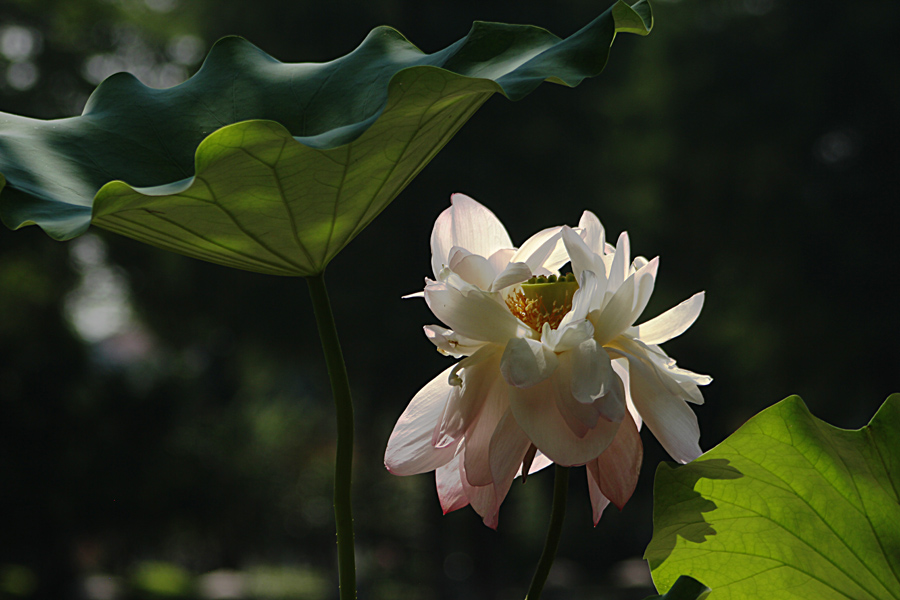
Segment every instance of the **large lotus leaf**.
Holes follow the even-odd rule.
[[[306,275],[317,273],[411,181],[486,99],[496,92],[516,101],[546,81],[572,86],[603,71],[616,32],[648,33],[653,23],[648,3],[642,0],[632,7],[621,1],[565,41],[541,28],[477,22],[465,38],[434,54],[423,53],[392,28],[376,27],[356,50],[341,58],[322,64],[284,64],[238,37],[218,41],[197,74],[179,86],[163,90],[148,89],[128,74],[117,74],[99,85],[79,117],[46,122],[0,113],[0,186],[7,182],[0,200],[0,217],[12,229],[35,223],[56,239],[65,240],[83,233],[91,223],[157,246],[224,265],[271,274]]]
[[[699,581],[687,576],[680,576],[665,594],[647,597],[645,600],[706,600],[710,594],[710,589]]]
[[[867,426],[854,431],[838,429],[812,416],[801,399],[793,396],[758,414],[718,446],[687,466],[659,465],[654,490],[654,535],[646,553],[657,589],[667,590],[681,573],[695,577],[711,587],[710,600],[761,598],[772,600],[809,598],[863,600],[900,598],[900,393],[889,397]]]

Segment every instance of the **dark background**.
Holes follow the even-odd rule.
[[[613,238],[627,228],[635,253],[663,258],[646,319],[703,289],[708,292],[703,314],[691,330],[665,347],[686,368],[714,375],[698,413],[704,449],[711,448],[758,411],[796,392],[817,416],[844,428],[862,427],[898,384],[900,318],[896,309],[900,79],[896,57],[900,6],[895,1],[661,0],[653,4],[657,24],[650,37],[619,36],[605,73],[574,90],[546,83],[521,103],[493,97],[381,216],[333,262],[327,276],[354,390],[358,436],[354,484],[361,598],[498,599],[522,597],[543,543],[552,483],[548,472],[514,487],[502,510],[499,531],[489,531],[469,508],[441,517],[431,475],[393,478],[382,467],[383,449],[394,422],[416,390],[449,364],[422,335],[421,325],[435,322],[423,302],[399,297],[419,289],[430,270],[428,235],[451,192],[467,192],[494,210],[518,244],[543,226],[576,222],[584,208],[596,212]],[[0,233],[0,598],[334,598],[334,535],[330,506],[334,430],[330,394],[304,281],[239,272],[171,254],[96,230],[68,245],[54,242],[34,227]],[[535,24],[567,37],[609,6],[578,0],[500,2],[379,0],[364,3],[263,0],[3,0],[0,10],[0,110],[46,119],[77,115],[97,81],[115,70],[132,70],[148,85],[171,86],[194,72],[211,44],[224,34],[240,34],[282,61],[327,61],[348,52],[376,25],[392,24],[428,53],[463,37],[474,19]],[[612,507],[593,529],[582,468],[574,472],[567,523],[546,598],[639,599],[650,592],[639,558],[651,536],[652,471],[665,454],[645,431],[645,464],[635,496],[621,513]],[[89,290],[119,298],[133,315],[117,330],[86,340],[71,318]]]

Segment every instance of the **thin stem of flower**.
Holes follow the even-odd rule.
[[[334,506],[338,555],[338,567],[340,600],[355,600],[357,596],[353,524],[351,494],[352,464],[354,436],[353,408],[348,377],[324,279],[324,273],[306,277],[309,288],[318,329],[325,357],[336,410],[337,432],[334,491]]]
[[[539,600],[544,586],[552,566],[559,544],[566,507],[570,468],[555,464],[555,476],[553,501],[550,522],[543,552],[537,566],[528,592],[524,600]]]

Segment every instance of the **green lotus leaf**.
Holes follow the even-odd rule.
[[[392,201],[495,91],[514,101],[523,98],[545,80],[572,87],[603,70],[616,32],[649,33],[653,18],[645,0],[631,6],[621,0],[584,28],[564,40],[539,27],[476,22],[467,36],[437,53],[424,54],[393,28],[376,27],[356,50],[341,58],[322,64],[279,62],[241,38],[226,38],[216,43],[200,70],[185,83],[165,90],[148,89],[127,73],[111,76],[96,89],[80,117],[46,121],[0,113],[0,176],[7,186],[0,197],[0,218],[12,229],[36,223],[55,239],[66,240],[84,233],[90,223],[156,246],[231,267],[272,274],[302,276],[319,273],[338,252]]]
[[[711,590],[706,586],[693,578],[686,576],[680,576],[665,594],[647,597],[645,600],[706,600]]]
[[[806,598],[863,600],[900,598],[900,393],[889,397],[867,426],[855,431],[838,429],[812,416],[800,397],[790,397],[755,416],[718,446],[688,465],[661,464],[656,473],[654,496],[654,534],[645,554],[658,590],[667,590],[681,573],[695,577],[713,588],[709,600],[763,598],[774,600]]]

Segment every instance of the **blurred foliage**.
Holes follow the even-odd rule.
[[[544,85],[522,104],[492,98],[406,191],[329,266],[328,279],[355,394],[358,434],[355,486],[361,598],[480,599],[520,598],[540,549],[549,512],[551,477],[536,476],[514,487],[501,512],[500,530],[491,532],[467,509],[441,517],[431,477],[392,478],[382,468],[383,447],[395,420],[413,394],[446,365],[418,328],[434,319],[421,301],[398,298],[420,288],[428,270],[431,225],[454,191],[466,192],[495,210],[518,242],[548,224],[575,223],[585,207],[596,212],[612,235],[628,228],[636,253],[663,258],[648,318],[705,288],[708,301],[696,326],[666,347],[686,367],[715,376],[699,414],[704,449],[714,446],[753,414],[792,392],[814,400],[812,413],[843,428],[861,427],[878,406],[850,399],[883,398],[897,390],[898,351],[894,339],[900,327],[893,284],[900,253],[897,194],[900,87],[896,60],[900,4],[884,1],[794,3],[781,0],[659,0],[652,36],[617,40],[604,77],[573,90]],[[61,244],[32,228],[0,234],[0,576],[2,594],[24,598],[143,597],[133,582],[140,565],[165,563],[194,578],[243,581],[261,569],[297,569],[334,581],[334,532],[330,510],[333,421],[328,384],[303,281],[227,270],[96,231],[106,250],[106,270],[125,281],[134,317],[114,334],[88,343],[68,316],[85,274],[75,243]],[[367,3],[264,0],[6,0],[0,7],[0,109],[46,119],[77,114],[96,82],[111,70],[130,69],[149,85],[171,85],[189,75],[218,36],[238,33],[284,61],[323,61],[347,53],[377,24],[394,25],[426,52],[461,38],[474,20],[531,23],[566,36],[608,7],[583,0],[505,2],[381,0]],[[646,567],[634,561],[651,537],[651,476],[663,453],[646,434],[645,470],[634,497],[622,513],[612,510],[592,530],[585,483],[576,472],[560,554],[544,597],[626,599],[648,596]],[[203,595],[205,579],[195,580],[190,593]]]

